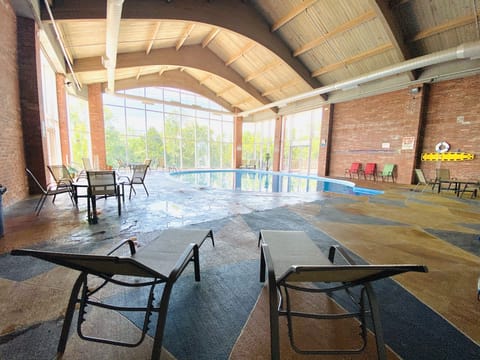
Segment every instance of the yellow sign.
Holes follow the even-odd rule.
[[[422,162],[423,161],[458,161],[473,160],[474,158],[474,154],[461,152],[446,152],[444,153],[423,153],[421,157]]]

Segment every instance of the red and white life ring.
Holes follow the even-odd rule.
[[[443,142],[440,142],[436,145],[435,150],[438,153],[445,153],[449,151],[450,147],[450,145],[445,141],[441,141]]]

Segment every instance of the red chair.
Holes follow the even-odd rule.
[[[356,175],[359,180],[360,175],[362,172],[362,164],[357,162],[353,162],[355,163],[352,163],[350,168],[349,169],[345,169],[345,175],[347,175],[351,178],[352,178]]]
[[[363,172],[364,177],[365,181],[367,178],[372,179],[375,181],[376,181],[377,173],[377,167],[376,163],[367,163]]]

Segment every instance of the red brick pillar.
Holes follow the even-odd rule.
[[[272,168],[273,171],[280,171],[281,156],[282,148],[283,148],[282,143],[283,121],[283,116],[276,116],[275,121],[274,145],[274,150]]]
[[[46,185],[46,163],[47,155],[45,125],[43,114],[43,109],[39,84],[41,84],[40,57],[40,46],[36,34],[37,28],[34,20],[29,18],[17,17],[17,39],[19,86],[21,116],[25,154],[25,164],[36,176],[43,185]],[[40,189],[29,179],[29,185],[30,193],[38,193]]]
[[[88,101],[90,124],[90,130],[92,153],[92,161],[93,165],[101,169],[106,169],[106,162],[105,131],[104,124],[103,103],[102,94],[102,88],[101,84],[93,84],[88,86]]]
[[[333,115],[333,111],[334,107],[332,103],[327,105],[323,106],[322,111],[321,127],[320,136],[320,145],[318,161],[318,165],[317,176],[328,176],[329,174],[330,145],[331,141],[331,132]]]
[[[69,138],[68,118],[67,95],[65,89],[65,76],[61,74],[56,74],[57,103],[58,111],[60,140],[62,161],[65,164],[69,165],[71,161]]]
[[[234,116],[234,137],[233,141],[234,153],[234,168],[240,168],[242,160],[242,145],[243,127],[242,129],[243,123],[243,117],[239,116]]]

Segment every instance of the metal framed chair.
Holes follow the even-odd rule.
[[[362,175],[362,164],[358,162],[353,162],[355,163],[352,163],[349,169],[345,169],[345,173],[346,177],[347,175],[351,178],[354,178],[355,174],[359,180],[360,176],[361,173]]]
[[[57,185],[60,186],[70,186],[74,181],[74,180],[70,173],[65,165],[47,165],[47,167]]]
[[[73,204],[75,207],[75,202],[73,198],[72,189],[70,186],[59,186],[55,183],[56,184],[48,184],[45,189],[40,182],[28,168],[25,168],[26,172],[39,188],[41,192],[41,196],[34,209],[37,216],[39,215],[41,210],[43,207],[46,200],[49,196],[53,197],[52,203],[54,203],[57,195],[62,194],[68,193]]]
[[[78,304],[77,334],[83,340],[118,346],[135,347],[141,344],[150,328],[154,329],[154,337],[151,359],[160,359],[169,303],[174,285],[189,263],[193,262],[195,282],[200,282],[200,265],[199,250],[206,239],[210,239],[214,247],[213,231],[209,229],[168,229],[158,234],[154,240],[138,249],[132,240],[125,240],[104,255],[79,254],[23,249],[12,250],[11,255],[18,256],[32,256],[71,269],[81,271],[73,286],[67,307],[57,351],[57,358],[63,358],[76,309]],[[103,309],[102,316],[108,316],[113,311],[130,312],[143,314],[143,324],[139,338],[134,342],[127,342],[117,338],[112,338],[112,334],[100,333],[103,329],[84,330],[84,324],[95,315],[87,310],[95,307]],[[129,289],[146,289],[149,297],[143,302],[141,295],[135,304],[110,303],[99,301],[98,295],[106,285]],[[125,251],[119,251],[128,248],[128,255],[124,255]],[[160,290],[160,298],[156,297]],[[156,321],[153,315],[157,314]]]
[[[396,173],[396,165],[394,164],[385,164],[385,165],[382,171],[379,175],[382,177],[382,181],[387,181],[391,178],[393,183],[395,183]]]
[[[121,216],[121,199],[122,195],[121,186],[123,189],[123,184],[117,184],[117,179],[115,171],[107,170],[105,171],[87,171],[88,188],[87,192],[88,202],[87,200],[88,208],[88,219],[89,223],[96,224],[98,221],[96,207],[96,202],[97,198],[115,197],[117,199],[118,211],[118,215]]]
[[[417,183],[413,191],[417,191],[417,189],[419,186],[423,186],[423,188],[421,192],[424,192],[425,190],[428,186],[432,186],[432,192],[436,183],[435,180],[427,180],[422,169],[415,169],[415,173],[417,178]]]
[[[375,163],[367,163],[364,170],[362,171],[365,181],[368,177],[368,179],[373,179],[375,182],[377,178],[377,164]]]
[[[119,180],[123,178],[127,179],[127,182],[122,183],[130,186],[129,197],[131,200],[132,190],[136,195],[136,191],[134,187],[135,184],[142,184],[147,195],[148,196],[150,195],[149,194],[144,181],[145,181],[146,174],[149,167],[148,165],[142,164],[132,165],[133,172],[131,176],[132,177],[125,176],[121,176],[120,175]]]
[[[330,246],[328,257],[323,254],[318,246],[302,231],[261,230],[259,240],[262,244],[260,258],[260,281],[268,283],[271,359],[280,359],[279,316],[286,317],[290,343],[295,352],[306,355],[356,354],[364,350],[367,343],[367,334],[366,317],[371,318],[376,341],[378,359],[387,359],[380,317],[380,310],[371,283],[377,280],[411,271],[418,272],[428,272],[428,268],[422,265],[408,264],[357,265],[345,250],[338,246]],[[293,325],[294,318],[305,318],[315,320],[339,320],[358,318],[360,322],[360,343],[358,347],[334,349],[307,349],[298,344]],[[331,298],[335,292],[346,292],[351,300],[351,310],[345,309],[339,312],[331,311],[319,313],[314,310],[299,310],[290,299],[293,292],[305,293],[328,294]],[[334,257],[338,253],[342,258],[339,264]]]

